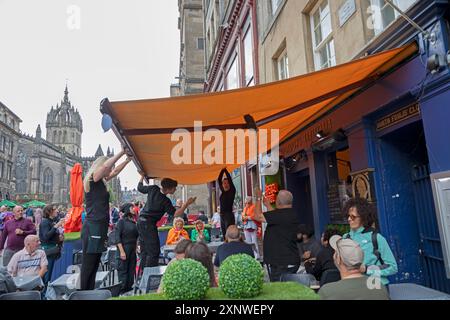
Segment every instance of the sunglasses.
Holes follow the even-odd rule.
[[[348,215],[348,218],[352,221],[356,220],[356,219],[360,218],[360,216],[350,215]]]

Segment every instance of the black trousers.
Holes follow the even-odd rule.
[[[85,253],[83,250],[81,271],[80,278],[80,290],[95,290],[95,282],[96,274],[98,270],[102,253]]]
[[[221,219],[221,228],[223,237],[225,238],[225,236],[227,229],[230,225],[235,225],[235,217],[233,213],[225,212],[220,215]]]
[[[139,217],[137,224],[137,228],[138,230],[140,243],[141,253],[141,261],[139,270],[141,274],[145,267],[151,267],[158,266],[160,251],[160,242],[157,228],[156,223],[151,218]]]
[[[120,259],[120,253],[121,252],[117,251],[117,255],[118,263],[117,262],[118,270],[118,277],[120,282],[122,282],[122,286],[121,293],[124,293],[132,290],[133,288],[135,272],[136,272],[136,245],[127,245],[123,245],[126,256],[126,260]]]
[[[286,273],[295,274],[299,268],[300,265],[296,265],[292,267],[290,267],[282,265],[270,265],[269,263],[268,267],[270,282],[277,282],[281,281],[281,275]]]

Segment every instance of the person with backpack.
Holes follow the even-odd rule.
[[[386,239],[374,229],[376,218],[375,220],[376,211],[375,207],[366,200],[359,198],[348,199],[343,211],[347,216],[351,231],[343,236],[344,239],[351,239],[358,243],[364,253],[364,260],[360,270],[368,276],[379,277],[383,285],[387,286],[389,283],[388,276],[392,276],[398,272],[398,268],[397,263]]]

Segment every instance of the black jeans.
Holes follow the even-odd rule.
[[[225,212],[220,215],[221,219],[221,228],[223,237],[225,238],[225,236],[227,229],[230,225],[235,225],[235,217],[233,213],[232,213]]]
[[[141,273],[145,267],[153,267],[159,265],[160,246],[160,242],[157,228],[156,223],[150,218],[143,217],[139,217],[137,224],[138,231],[141,251],[141,259],[139,271]]]
[[[268,265],[270,282],[277,282],[281,281],[281,275],[286,273],[295,274],[299,268],[300,265],[296,265],[292,267],[289,267],[285,265]]]
[[[117,251],[118,265],[117,263],[118,269],[118,276],[119,280],[122,284],[121,293],[124,293],[132,290],[134,282],[134,277],[136,269],[136,245],[127,245],[123,245],[126,256],[126,260],[120,259],[120,253],[121,252]]]
[[[95,290],[95,284],[96,274],[98,270],[102,254],[100,253],[85,253],[83,250],[82,264],[81,268],[80,281],[80,290]]]

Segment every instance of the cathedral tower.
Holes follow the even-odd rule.
[[[71,103],[68,97],[67,84],[64,93],[64,97],[60,105],[58,104],[50,110],[47,115],[46,127],[47,131],[46,136],[47,141],[55,145],[64,149],[68,153],[78,157],[81,157],[81,149],[82,121],[80,115]]]

